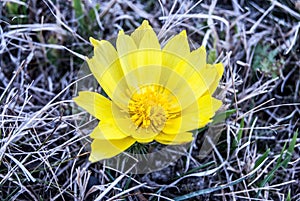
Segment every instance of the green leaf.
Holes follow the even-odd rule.
[[[217,55],[216,57],[217,53],[215,49],[214,49],[210,50],[210,51],[208,55],[207,62],[208,64],[212,64],[216,61],[217,57]]]
[[[75,12],[75,16],[78,20],[80,28],[85,29],[86,25],[84,21],[84,14],[82,5],[80,0],[73,0],[73,4]]]
[[[267,183],[272,180],[276,171],[281,167],[286,168],[291,159],[292,155],[294,151],[294,149],[296,142],[298,134],[298,132],[297,130],[294,134],[294,135],[287,150],[286,149],[286,147],[287,143],[285,143],[280,153],[280,155],[276,162],[276,164],[274,168],[272,169],[264,179],[263,181],[259,183],[260,188],[261,187],[264,187],[266,183]],[[286,154],[284,154],[284,153],[286,150]]]
[[[12,18],[15,19],[10,21],[11,24],[27,24],[28,22],[28,9],[25,5],[21,4],[14,3],[13,1],[11,2],[8,1],[6,5],[7,11],[7,16],[4,17]],[[21,2],[26,2],[25,0],[21,0]]]
[[[276,50],[271,50],[270,45],[264,45],[258,44],[255,49],[254,51],[253,62],[252,68],[265,74],[274,77],[278,77],[279,74],[278,69],[285,62],[283,62],[279,59],[278,61],[276,58],[279,52],[275,49]]]
[[[235,139],[233,141],[232,146],[235,150],[236,146],[237,148],[239,144],[242,136],[244,125],[244,119],[243,117],[240,124],[240,128]]]
[[[95,5],[95,9],[93,9],[89,10],[88,17],[89,15],[89,21],[91,21],[92,22],[96,20],[96,16],[95,11],[96,13],[98,9],[99,11],[100,6],[101,5],[97,4]]]
[[[297,130],[294,134],[294,135],[291,141],[286,153],[286,157],[282,164],[283,167],[286,168],[288,164],[288,162],[290,162],[292,155],[293,154],[296,142],[297,140],[298,132]]]
[[[202,169],[210,166],[214,164],[216,162],[211,161],[209,162],[204,164],[190,170],[182,174],[179,174],[181,175],[175,177],[174,180],[175,180],[184,176],[187,175],[198,172],[198,171]]]
[[[212,124],[214,125],[224,121],[224,120],[236,112],[236,109],[230,109],[232,110],[227,110],[227,111],[216,114],[213,119],[213,123]]]
[[[14,15],[18,14],[18,9],[19,5],[15,3],[9,2],[8,1],[6,5],[8,13],[10,14],[14,14]]]
[[[264,187],[266,184],[267,183],[272,180],[275,175],[275,173],[279,168],[281,166],[281,162],[283,158],[283,154],[287,143],[285,143],[283,149],[281,151],[279,158],[278,158],[275,166],[267,175],[264,179],[264,180],[259,183],[260,188],[261,187]]]
[[[287,201],[291,201],[291,189],[288,190],[288,194],[286,200]]]
[[[266,152],[255,162],[255,165],[253,169],[255,169],[268,157],[270,150],[270,148],[268,148]]]
[[[197,196],[206,194],[220,190],[224,189],[239,183],[246,179],[248,177],[243,177],[228,183],[214,187],[206,189],[204,189],[187,194],[174,198],[175,201],[177,201],[186,200]]]
[[[128,189],[130,186],[132,180],[131,177],[127,177],[129,178],[126,180],[125,186],[124,184],[124,189]]]
[[[82,7],[81,2],[80,0],[73,0],[73,3],[75,11],[75,17],[78,18],[82,17],[83,15],[83,11]]]

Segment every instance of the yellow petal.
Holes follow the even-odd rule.
[[[122,139],[128,137],[129,135],[122,132],[112,123],[106,122],[108,120],[103,120],[105,121],[101,121],[95,129],[94,129],[90,135],[90,137],[94,139],[105,140],[113,140]]]
[[[180,133],[172,135],[161,133],[155,138],[155,142],[156,141],[163,144],[168,145],[176,145],[191,142],[193,139],[193,134],[190,132],[183,132],[185,133]]]
[[[206,65],[206,50],[203,45],[202,47],[201,45],[201,47],[191,52],[191,53],[188,57],[187,59],[195,69],[199,70],[205,67]]]
[[[182,116],[188,115],[191,114],[199,115],[199,120],[206,121],[204,120],[209,119],[214,116],[215,112],[221,107],[222,103],[223,102],[212,97],[208,94],[206,94],[198,99],[195,103],[191,105],[187,108],[182,111]]]
[[[187,114],[187,115],[179,117],[174,119],[170,119],[166,124],[163,130],[163,132],[167,133],[168,134],[174,134],[183,132],[190,131],[203,127],[210,122],[210,120],[204,121],[200,121],[200,120],[196,115],[192,114]]]
[[[138,67],[142,67],[147,66],[150,68],[153,66],[161,66],[162,58],[161,50],[159,42],[155,32],[153,30],[151,26],[150,27],[148,21],[144,21],[142,25],[135,31],[131,37],[136,40],[139,40],[137,44],[138,50],[139,50],[136,58]],[[139,77],[144,76],[146,76],[142,73],[140,73],[136,75]],[[137,32],[141,31],[142,33],[140,34]],[[141,38],[137,38],[138,34]]]
[[[137,141],[141,143],[148,143],[153,141],[154,139],[158,134],[158,133],[153,132],[149,127],[148,129],[142,128],[137,128],[137,127],[130,118],[121,118],[115,117],[115,123],[117,127],[121,130],[121,132],[125,133],[129,135]]]
[[[117,49],[120,61],[124,75],[125,75],[133,69],[137,68],[138,67],[137,58],[138,58],[137,51],[137,47],[133,39],[129,36],[123,33],[125,32],[121,31],[120,30],[116,43]]]
[[[219,80],[223,73],[223,67],[219,64],[215,67],[211,67],[211,65],[206,65],[206,52],[204,47],[201,47],[191,53],[187,54],[186,58],[179,58],[177,57],[177,63],[175,67],[173,67],[174,72],[167,74],[163,70],[160,77],[167,81],[163,84],[172,91],[180,101],[181,105],[183,109],[187,107],[201,96],[207,93],[212,94],[216,88],[218,84]],[[164,51],[163,57],[163,61],[165,58],[171,58],[175,56],[168,53]],[[176,58],[173,58],[173,61],[176,60]],[[189,97],[188,99],[185,97]]]
[[[160,45],[157,37],[155,33],[152,29],[148,29],[150,30],[145,31],[144,35],[140,42],[139,49],[137,57],[138,63],[138,68],[142,67],[147,66],[150,68],[153,66],[161,66],[162,62],[162,55]],[[149,75],[142,73],[137,74],[138,77],[143,76],[147,76]],[[159,79],[159,76],[156,82],[156,84]]]
[[[210,86],[209,89],[209,93],[212,94],[214,93],[219,84],[220,79],[221,79],[224,72],[224,67],[222,63],[218,63],[216,64],[212,65],[214,66],[208,65],[209,66],[214,69],[216,69],[214,70],[218,73],[217,74],[214,80]]]
[[[139,87],[151,84],[161,84],[159,83],[158,83],[161,76],[161,70],[162,70],[160,66],[142,66],[138,68],[137,68],[126,74],[126,75],[119,83],[112,97],[112,100],[120,107],[124,109],[127,107],[130,100],[134,92],[139,89]]]
[[[111,101],[106,98],[98,93],[86,91],[81,91],[77,97],[73,98],[74,102],[78,105],[84,109],[89,113],[98,119],[107,119],[112,118],[112,105]]]
[[[126,79],[129,86],[132,87],[138,85],[140,86],[141,82],[146,82],[144,81],[148,76],[153,77],[153,75],[148,74],[139,68],[144,67],[152,68],[154,66],[161,66],[162,60],[160,45],[157,38],[156,34],[153,30],[149,28],[150,29],[143,29],[143,36],[139,42],[139,50],[132,37],[130,37],[122,32],[121,31],[119,35],[117,41],[117,48],[120,59],[120,62]],[[129,73],[133,73],[132,74],[133,79],[128,79]],[[156,76],[155,84],[159,79],[159,74]]]
[[[178,62],[182,60],[186,60],[186,58],[189,54],[190,52],[190,48],[187,40],[186,31],[182,31],[181,33],[175,36],[169,40],[163,49],[163,56],[162,65],[165,67],[174,68],[177,64]]]
[[[116,140],[104,140],[94,139],[91,145],[91,153],[89,159],[92,163],[105,159],[113,157],[119,154],[127,149],[132,145],[136,142],[135,141],[134,139],[130,137],[125,137],[127,138]]]
[[[148,21],[146,20],[144,20],[140,26],[131,34],[131,36],[135,43],[138,48],[140,43],[140,42],[144,35],[147,30],[152,29],[152,27],[150,26]]]
[[[160,44],[157,37],[155,32],[154,32],[152,28],[147,30],[146,30],[143,37],[140,42],[139,47],[139,49],[155,49],[159,50],[161,49]]]
[[[160,49],[160,45],[157,37],[155,33],[147,20],[144,20],[141,26],[136,29],[131,35],[131,36],[134,41],[136,45],[139,49],[146,49],[151,48]]]
[[[217,72],[215,68],[210,68],[208,65],[200,69],[196,69],[190,62],[180,61],[173,71],[175,71],[186,80],[188,84],[191,89],[195,93],[195,97],[197,98],[204,94],[205,92],[209,90],[209,88],[215,80],[216,76],[217,76]],[[185,89],[182,89],[183,94],[185,93]],[[183,97],[185,96],[180,96]]]
[[[216,76],[216,72],[211,69],[204,68],[197,70],[190,64],[183,60],[181,60],[174,69],[167,68],[161,67],[161,75],[160,84],[165,87],[169,90],[176,96],[179,101],[181,106],[183,109],[187,107],[198,99],[202,95],[209,90],[209,87],[214,80],[215,76]]]
[[[165,126],[163,130],[164,133],[171,134],[179,133],[189,131],[203,127],[210,122],[211,122],[211,119],[222,104],[222,102],[218,100],[213,98],[209,95],[203,95],[205,96],[201,97],[194,103],[182,111],[182,113],[180,117],[174,119],[170,119],[167,121]]]
[[[158,84],[159,81],[161,76],[161,70],[162,70],[159,64],[155,65],[146,65],[147,60],[151,58],[152,57],[147,57],[151,55],[150,51],[148,52],[143,52],[144,56],[143,58],[145,59],[145,66],[141,66],[138,68],[130,72],[130,74],[127,74],[126,79],[127,77],[127,82],[129,86],[134,87],[135,90],[142,86],[148,85],[151,84]],[[156,54],[158,59],[159,54]],[[148,56],[145,55],[148,54]]]
[[[214,111],[218,111],[221,107],[223,103],[221,102],[223,101],[213,98],[212,99],[212,106]]]
[[[123,74],[120,63],[119,62],[118,55],[114,47],[107,41],[103,40],[99,41],[92,38],[90,38],[90,40],[94,47],[94,55],[91,59],[87,59],[87,62],[91,71],[101,86],[108,95],[110,97],[116,86],[119,80],[122,78]]]

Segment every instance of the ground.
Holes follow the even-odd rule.
[[[300,200],[300,138],[298,134],[300,111],[300,45],[299,41],[300,17],[300,0],[244,1],[230,0],[220,1],[215,0],[193,1],[182,0],[174,1],[129,1],[125,0],[101,1],[53,1],[49,0],[35,1],[7,0],[0,3],[0,148],[0,200]],[[90,141],[87,134],[79,130],[83,112],[76,110],[72,99],[76,94],[79,75],[84,64],[84,56],[89,56],[93,50],[88,37],[113,41],[120,29],[130,33],[141,24],[146,18],[161,36],[170,36],[186,29],[192,49],[204,44],[208,53],[208,62],[224,62],[225,70],[216,96],[223,101],[221,121],[217,124],[221,130],[220,139],[212,145],[212,151],[204,157],[199,157],[200,148],[207,142],[204,138],[210,132],[207,127],[196,132],[196,139],[177,161],[160,170],[142,174],[135,174],[131,172],[121,172],[102,163],[88,163]],[[89,121],[96,121],[89,117]]]

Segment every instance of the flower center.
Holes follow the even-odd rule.
[[[170,118],[169,110],[170,106],[170,93],[166,93],[166,89],[160,86],[154,85],[148,85],[141,88],[134,93],[131,98],[128,105],[129,113],[131,119],[136,126],[136,129],[142,128],[146,129],[150,128],[153,132],[158,133],[163,129],[166,122],[168,118]]]

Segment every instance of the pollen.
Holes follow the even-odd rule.
[[[141,128],[147,129],[151,129],[153,132],[158,133],[164,128],[165,124],[168,119],[173,117],[171,109],[172,108],[171,104],[174,103],[174,98],[164,87],[155,85],[150,85],[148,86],[140,87],[132,96],[130,101],[128,105],[129,114],[131,119],[135,125],[137,130]]]

